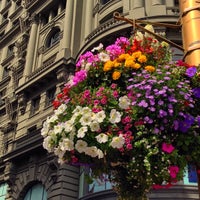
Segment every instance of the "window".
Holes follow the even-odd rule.
[[[14,45],[13,44],[9,46],[8,45],[7,57],[14,55],[13,54]]]
[[[81,166],[81,173],[80,180],[79,197],[87,196],[86,195],[102,191],[104,191],[112,189],[112,185],[109,179],[108,175],[104,174],[103,174],[98,178],[92,178],[91,180],[92,170],[87,166]],[[88,178],[89,177],[91,178]]]
[[[55,87],[50,89],[49,89],[46,94],[47,94],[46,99],[46,107],[52,105],[52,101],[54,100],[55,96],[56,88]]]
[[[7,192],[8,185],[5,183],[1,184],[0,185],[0,200],[5,200]]]
[[[47,193],[44,187],[40,184],[35,184],[37,185],[32,186],[28,191],[25,196],[24,200],[47,200]]]
[[[39,109],[40,101],[40,97],[36,97],[38,98],[34,98],[32,101],[31,106],[31,115],[34,115]]]
[[[189,164],[185,171],[184,182],[184,184],[189,185],[197,185],[197,180],[198,182],[197,177],[196,167],[193,165]]]
[[[8,12],[4,14],[2,20],[3,23],[8,17]]]
[[[2,90],[0,92],[0,106],[4,104],[4,97],[6,93],[6,89]]]
[[[101,0],[101,4],[105,4],[110,1],[112,0]]]
[[[182,51],[175,47],[170,48],[172,49],[172,59],[173,61],[182,60],[183,56],[183,51]]]
[[[94,179],[92,184],[89,184],[89,193],[93,193],[107,190],[112,189],[112,186],[109,180],[108,175],[103,174],[102,176],[96,179]]]
[[[60,30],[57,28],[53,30],[49,36],[47,40],[46,47],[49,48],[51,47],[60,40]]]
[[[2,76],[3,79],[9,76],[9,72],[8,67],[4,67],[3,72],[3,78]]]

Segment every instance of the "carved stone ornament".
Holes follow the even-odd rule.
[[[25,113],[26,105],[27,103],[26,98],[24,93],[22,93],[18,95],[18,101],[19,107],[21,114],[24,114]]]

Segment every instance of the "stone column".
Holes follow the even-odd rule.
[[[74,0],[67,0],[66,3],[65,15],[64,24],[65,24],[63,32],[63,33],[62,50],[64,54],[65,57],[70,57],[71,55],[71,41],[72,33],[73,17],[73,12],[74,4]]]
[[[30,34],[29,40],[28,43],[26,59],[25,67],[24,71],[24,75],[25,79],[32,71],[34,58],[35,57],[34,52],[35,54],[35,49],[37,36],[38,26],[38,21],[37,16],[33,16],[32,19]]]
[[[145,11],[144,4],[144,0],[133,0],[132,3],[131,8],[131,13],[130,11],[131,15],[132,13],[133,19],[141,18],[145,17]]]
[[[157,5],[162,5],[163,4],[163,0],[152,0],[152,6]]]
[[[92,11],[93,12],[94,1],[88,0],[86,0],[86,9],[85,24],[85,37],[86,37],[90,34],[92,30],[93,15]]]
[[[142,0],[133,0],[133,9],[138,8],[144,7],[144,1]]]
[[[166,6],[169,7],[174,7],[175,5],[175,4],[174,0],[167,0],[166,2]]]

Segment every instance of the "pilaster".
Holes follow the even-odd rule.
[[[63,33],[62,50],[64,55],[62,55],[66,58],[72,57],[71,56],[71,41],[72,33],[73,17],[73,12],[74,4],[74,0],[67,0],[66,3],[65,16],[64,20],[64,24],[65,24]]]
[[[32,71],[34,58],[35,56],[35,49],[37,36],[38,26],[38,20],[37,16],[32,16],[31,21],[31,25],[30,36],[29,38],[27,51],[25,67],[24,72],[24,78],[26,79],[28,75],[30,75]]]

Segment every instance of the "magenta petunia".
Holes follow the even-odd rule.
[[[173,152],[175,148],[174,147],[172,144],[170,144],[163,142],[162,145],[162,151],[163,151],[170,154],[171,153]]]
[[[177,166],[170,166],[169,169],[169,173],[171,177],[171,178],[175,179],[176,178],[178,173],[179,173],[179,167]]]

